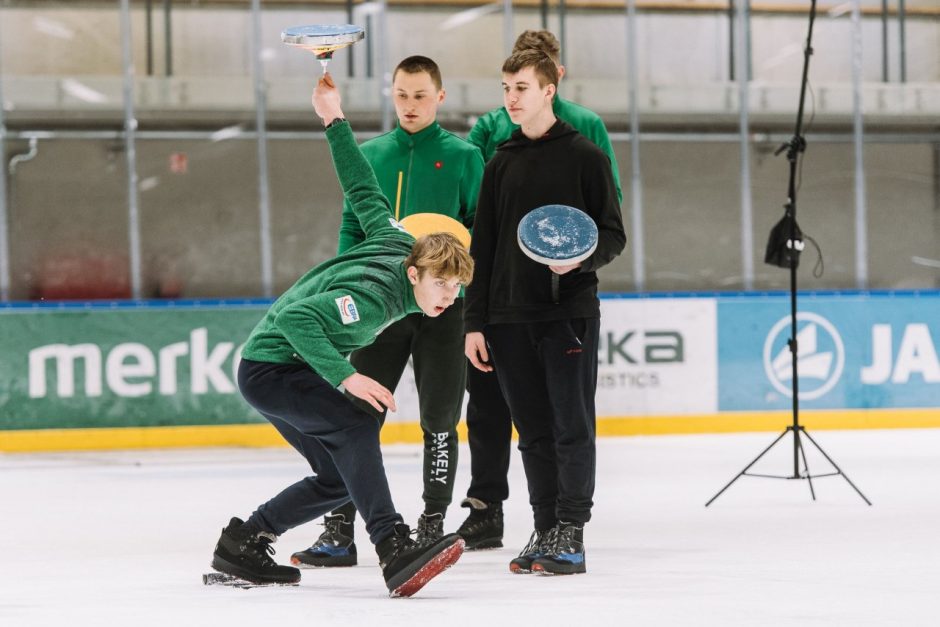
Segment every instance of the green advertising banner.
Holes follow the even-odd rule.
[[[240,306],[170,306],[22,308],[0,308],[0,430],[242,424],[264,421],[238,394],[235,374],[243,342],[268,307],[265,303]]]

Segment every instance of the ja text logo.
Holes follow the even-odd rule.
[[[800,388],[799,400],[810,400],[822,397],[836,385],[843,372],[845,361],[844,344],[836,328],[826,319],[814,313],[797,313],[797,363]],[[768,333],[763,350],[763,364],[768,379],[776,390],[787,397],[792,398],[792,354],[788,343],[791,327],[791,318],[787,316],[778,321]]]

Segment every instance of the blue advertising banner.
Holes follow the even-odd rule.
[[[799,294],[796,337],[800,407],[811,409],[929,408],[940,406],[940,363],[937,350],[940,345],[940,293],[936,292],[896,293]],[[719,390],[719,411],[756,410],[781,410],[791,408],[793,391],[792,354],[787,342],[792,336],[789,294],[718,298]]]

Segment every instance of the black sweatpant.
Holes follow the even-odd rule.
[[[509,496],[508,474],[510,462],[512,429],[511,413],[503,395],[496,372],[483,372],[470,365],[467,372],[468,401],[466,417],[471,469],[471,482],[466,496],[489,503],[504,502]]]
[[[597,352],[600,321],[594,318],[527,323],[490,325],[486,330],[498,378],[520,438],[519,446],[526,475],[536,530],[545,530],[555,525],[559,520],[584,523],[590,520],[595,481],[596,461],[595,441],[596,429],[595,396],[597,377]]]
[[[375,544],[393,533],[395,524],[404,522],[392,502],[379,444],[380,425],[375,417],[354,406],[348,398],[306,365],[265,363],[242,359],[238,372],[239,389],[249,404],[261,413],[308,462],[315,474],[300,480],[257,508],[248,521],[263,530],[279,535],[290,529],[318,518],[333,509],[351,500],[363,516],[371,541]]]
[[[457,468],[458,440],[456,428],[460,418],[466,383],[467,361],[464,354],[463,301],[461,297],[439,316],[431,318],[420,313],[412,314],[386,328],[372,344],[356,351],[350,357],[350,361],[359,373],[374,379],[392,391],[396,389],[409,359],[412,360],[419,400],[420,423],[423,433],[423,498],[426,512],[443,514],[452,500],[454,482]],[[352,399],[357,406],[373,414],[378,414],[370,405],[358,399]],[[385,412],[377,416],[384,423]]]

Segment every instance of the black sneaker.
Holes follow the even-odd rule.
[[[525,546],[517,557],[510,561],[510,572],[517,574],[523,574],[531,572],[533,563],[537,559],[541,557],[554,547],[554,539],[557,527],[545,531],[536,530],[533,532],[527,545]]]
[[[468,517],[456,532],[466,541],[466,550],[473,550],[503,547],[503,511],[501,502],[486,503],[477,499],[468,497],[462,501],[461,507],[467,507],[471,510]]]
[[[532,562],[531,571],[543,574],[574,574],[586,572],[585,553],[583,541],[583,523],[559,522],[556,528],[554,546],[543,555]]]
[[[271,545],[276,539],[275,535],[249,527],[240,518],[232,518],[228,526],[223,530],[215,548],[211,565],[215,570],[256,584],[295,583],[300,580],[300,571],[292,567],[278,565],[271,557],[275,552]]]
[[[395,525],[394,534],[376,544],[376,550],[387,586],[391,597],[411,597],[433,578],[454,564],[463,552],[464,540],[455,534],[445,535],[431,545],[420,545],[410,537],[409,527],[402,523]]]
[[[432,514],[423,513],[418,520],[416,537],[415,541],[420,545],[424,546],[432,544],[436,542],[443,537],[443,525],[444,515],[440,513]]]
[[[330,567],[353,566],[357,565],[357,551],[354,541],[354,522],[346,522],[346,517],[341,514],[333,516],[326,516],[323,523],[325,530],[313,545],[306,550],[294,553],[291,557],[291,563],[296,566],[302,567]]]

